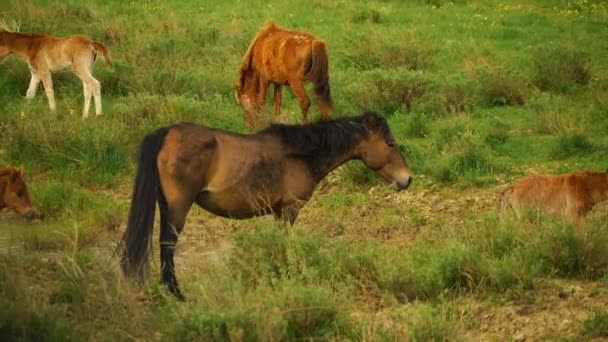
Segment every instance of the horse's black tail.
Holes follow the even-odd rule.
[[[135,180],[128,220],[127,227],[122,239],[123,253],[121,263],[123,273],[128,277],[141,281],[145,280],[148,274],[148,258],[152,240],[151,240],[157,197],[162,194],[160,190],[160,182],[157,164],[157,157],[168,131],[168,127],[163,127],[146,136],[140,146],[137,174]]]
[[[312,43],[310,67],[307,74],[307,78],[313,82],[314,86],[314,91],[319,101],[320,110],[324,118],[327,118],[328,114],[332,109],[332,102],[330,93],[329,76],[329,69],[328,56],[325,43],[320,40],[316,40]]]

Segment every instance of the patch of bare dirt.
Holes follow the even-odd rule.
[[[518,299],[509,299],[501,298],[499,303],[490,304],[474,299],[465,299],[463,304],[469,308],[461,319],[465,331],[464,335],[467,340],[476,341],[534,341],[557,340],[568,338],[575,340],[582,340],[582,324],[591,314],[595,308],[608,309],[608,290],[605,284],[596,282],[586,282],[570,280],[552,280],[546,282],[540,288],[520,294]]]

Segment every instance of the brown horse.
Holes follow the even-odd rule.
[[[307,116],[310,102],[304,87],[304,81],[311,81],[314,85],[314,90],[322,117],[326,120],[332,108],[330,93],[328,66],[328,58],[325,43],[308,33],[294,30],[287,30],[276,26],[273,22],[269,22],[254,38],[244,56],[235,88],[235,94],[237,101],[243,108],[245,112],[245,123],[248,129],[253,129],[258,111],[265,105],[267,89],[270,83],[274,84],[275,112],[275,117],[279,117],[282,97],[282,85],[289,85],[297,97],[302,113],[304,123],[308,120]]]
[[[60,70],[70,67],[83,83],[84,99],[83,118],[88,117],[92,95],[95,99],[96,115],[101,115],[102,111],[100,88],[100,83],[91,74],[93,65],[96,59],[97,54],[101,54],[108,65],[112,65],[110,56],[107,47],[102,43],[81,35],[74,35],[59,38],[42,34],[0,31],[0,62],[13,53],[28,63],[31,74],[31,79],[26,95],[27,100],[34,98],[41,80],[42,81],[51,111],[55,111],[56,107],[51,72]]]
[[[6,168],[0,167],[0,210],[7,208],[15,212],[29,220],[34,218],[34,211],[29,193],[26,185],[23,179],[24,169],[22,168]]]
[[[293,224],[300,210],[310,198],[316,185],[330,172],[349,160],[358,159],[386,180],[398,191],[407,188],[412,180],[410,170],[395,141],[384,118],[375,113],[367,113],[361,116],[324,121],[307,125],[273,125],[254,134],[243,135],[187,123],[161,128],[145,137],[140,148],[139,162],[126,232],[123,237],[122,268],[126,275],[143,280],[147,273],[148,255],[157,200],[160,213],[160,237],[162,280],[178,298],[182,298],[175,275],[173,257],[178,235],[183,229],[188,212],[194,203],[214,214],[229,218],[244,219],[273,213],[276,219]]]
[[[522,216],[522,209],[527,207],[547,212],[574,221],[579,221],[599,202],[608,200],[608,171],[606,172],[574,172],[558,175],[530,175],[504,190],[500,196],[500,207],[505,210],[512,206],[518,218]]]

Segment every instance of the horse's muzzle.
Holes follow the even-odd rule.
[[[396,178],[392,184],[393,189],[396,191],[400,191],[408,188],[411,183],[412,183],[413,179],[414,178],[410,175],[406,175],[408,176],[404,176]]]
[[[36,217],[36,213],[33,209],[29,209],[29,210],[22,214],[25,220],[30,221],[34,220]]]

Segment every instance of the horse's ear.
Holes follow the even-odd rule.
[[[23,175],[24,171],[23,165],[18,168],[14,168],[10,175],[11,175],[11,181],[15,182],[16,181]]]
[[[366,112],[364,116],[364,120],[363,120],[366,127],[374,129],[379,127],[380,123],[382,119],[381,118],[377,113],[373,112]]]

